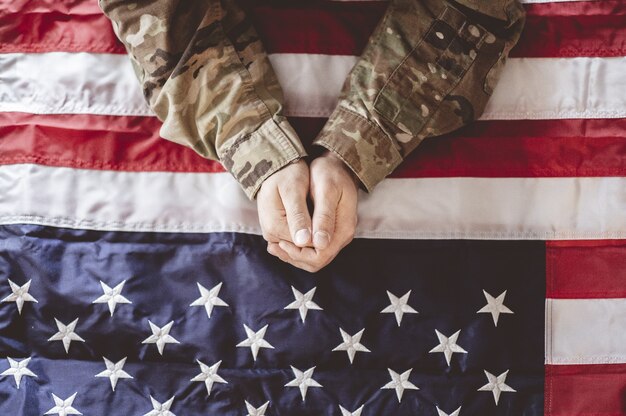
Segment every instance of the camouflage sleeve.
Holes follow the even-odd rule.
[[[147,101],[163,123],[160,133],[163,138],[188,146],[206,158],[219,160],[238,181],[248,196],[254,198],[264,179],[288,164],[306,155],[298,136],[282,114],[283,97],[278,81],[250,20],[234,0],[172,0],[166,1],[144,0],[99,0],[100,7],[111,20],[117,36],[125,45]]]
[[[480,116],[493,90],[509,51],[516,43],[522,30],[525,18],[524,8],[515,0],[462,0],[452,1],[430,0],[391,0],[386,13],[369,40],[364,52],[344,83],[338,104],[314,143],[335,152],[358,176],[366,190],[370,191],[399,165],[405,156],[418,146],[424,138],[448,133],[474,120]]]

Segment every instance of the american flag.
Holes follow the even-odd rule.
[[[127,58],[94,0],[14,0],[0,4],[0,416],[71,415],[363,416],[625,415],[626,409],[626,4],[623,0],[527,2],[528,25],[481,120],[449,136],[428,140],[370,195],[360,195],[358,236],[331,265],[314,275],[293,268],[266,254],[253,206],[219,165],[158,137],[159,123],[146,106]],[[388,4],[378,1],[256,2],[253,18],[286,95],[286,113],[304,141],[310,142],[333,109],[341,85]]]

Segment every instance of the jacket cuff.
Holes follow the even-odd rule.
[[[402,156],[390,138],[378,125],[362,116],[338,105],[333,112],[322,130],[313,143],[334,152],[345,162],[360,180],[366,191],[371,192],[375,186],[393,171],[402,161]]]
[[[218,156],[221,162],[240,184],[249,199],[253,200],[265,179],[287,165],[298,160],[307,154],[297,134],[283,116],[276,116],[264,122],[257,130],[250,134],[233,140],[232,145],[226,146],[227,150]]]

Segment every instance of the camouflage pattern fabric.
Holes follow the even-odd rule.
[[[370,38],[366,49],[346,80],[337,106],[314,143],[336,152],[351,168],[368,191],[393,171],[410,152],[426,137],[442,135],[457,129],[479,117],[482,113],[510,50],[518,40],[524,24],[525,11],[516,0],[464,0],[452,1],[430,0],[392,0],[385,15]]]
[[[307,155],[298,137],[282,113],[283,96],[278,81],[256,32],[242,9],[233,1],[198,0],[138,1],[116,0],[100,0],[99,5],[112,22],[116,34],[126,47],[149,104],[163,124],[160,133],[163,138],[191,147],[202,156],[219,161],[237,179],[248,196],[253,198],[265,178],[286,165]]]
[[[524,21],[524,10],[516,0],[456,0],[391,0],[388,8],[370,39],[364,52],[344,83],[338,105],[314,143],[338,154],[355,173],[368,191],[395,169],[406,155],[426,137],[445,134],[479,117],[492,91],[509,51],[518,40]],[[283,99],[279,84],[258,36],[244,10],[233,0],[185,0],[153,1],[99,0],[100,7],[112,21],[115,32],[126,47],[149,104],[163,123],[161,137],[192,147],[204,157],[219,160],[238,181],[248,196],[254,198],[264,179],[286,165],[306,156],[304,147],[282,113]]]

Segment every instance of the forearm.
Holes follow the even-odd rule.
[[[283,97],[277,80],[259,39],[244,12],[231,1],[200,0],[140,1],[131,9],[124,0],[100,0],[100,6],[113,23],[116,33],[125,45],[150,106],[163,123],[160,133],[162,137],[190,147],[206,158],[219,160],[238,180],[249,197],[254,197],[264,179],[280,168],[306,155],[297,135],[282,114]]]
[[[349,75],[343,87],[338,105],[315,143],[335,152],[353,170],[367,190],[372,190],[376,184],[392,172],[411,151],[415,149],[424,138],[448,133],[478,118],[486,105],[509,51],[517,42],[524,23],[524,11],[516,0],[502,0],[489,2],[424,0],[393,0],[370,40],[363,54]]]

